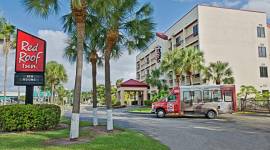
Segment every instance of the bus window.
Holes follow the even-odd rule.
[[[194,90],[194,95],[193,99],[194,103],[201,103],[202,101],[202,95],[201,91],[197,91],[199,90],[195,91]]]
[[[222,101],[222,95],[220,90],[213,90],[213,101],[215,102]]]
[[[176,100],[176,95],[172,95],[168,96],[168,102],[175,102]]]
[[[233,98],[232,91],[224,91],[224,101],[227,102],[232,102]]]
[[[192,92],[190,91],[187,91],[183,92],[183,98],[184,102],[190,102],[192,99]]]
[[[203,91],[203,101],[206,102],[212,102],[212,92],[208,90],[204,90],[206,91]]]

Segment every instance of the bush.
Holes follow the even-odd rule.
[[[112,105],[114,106],[121,106],[121,102],[120,101],[116,101],[118,102],[114,102],[116,103]]]
[[[145,106],[152,106],[153,101],[149,100],[145,100],[144,103]]]
[[[0,130],[5,131],[16,131],[37,130],[45,130],[56,127],[60,120],[61,110],[59,106],[46,104],[36,105],[22,105],[16,104],[18,105],[14,105],[0,106]]]

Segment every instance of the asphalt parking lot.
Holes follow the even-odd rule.
[[[164,118],[160,119],[150,114],[133,114],[126,112],[126,109],[114,110],[114,121],[115,125],[120,127],[129,128],[140,131],[155,138],[163,143],[173,150],[270,150],[270,115],[260,115],[238,114],[230,114],[222,115],[217,119],[210,120],[203,117],[195,117],[169,118]],[[91,120],[91,108],[86,107],[81,109],[81,119],[86,120]],[[98,112],[101,123],[105,123],[106,112],[102,109]],[[70,117],[70,110],[65,114]]]

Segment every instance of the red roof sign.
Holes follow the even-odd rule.
[[[17,32],[17,41],[16,54],[15,71],[18,72],[29,72],[36,73],[40,72],[40,73],[45,71],[45,65],[46,57],[45,59],[46,45],[46,41],[18,29]]]

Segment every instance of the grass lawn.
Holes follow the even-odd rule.
[[[60,145],[52,145],[44,144],[46,141],[55,139],[66,138],[69,136],[69,129],[63,129],[51,131],[26,132],[0,134],[0,149],[3,150],[44,150],[42,149],[51,150],[62,150],[66,149],[71,150],[75,149],[78,150],[82,149],[89,150],[167,150],[168,148],[157,141],[141,133],[129,130],[119,130],[115,132],[97,135],[92,131],[86,128],[82,128],[80,132],[80,137],[93,137],[87,142],[82,144]],[[89,126],[89,122],[82,122],[81,126],[85,127]],[[67,120],[63,120],[62,122],[67,122]]]
[[[139,108],[133,108],[129,110],[128,111],[128,112],[137,113],[151,113],[151,108],[149,107],[141,107]]]

